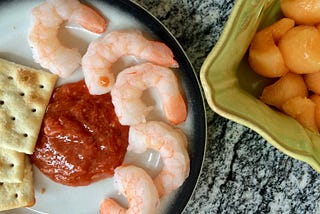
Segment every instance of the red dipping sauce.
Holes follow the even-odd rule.
[[[46,175],[53,180],[64,185],[75,186],[81,186],[88,185],[93,182],[112,176],[116,167],[122,164],[128,145],[128,126],[123,126],[119,123],[112,104],[110,94],[98,95],[90,95],[84,81],[78,81],[80,82],[67,84],[59,87],[55,90],[46,111],[37,144],[32,159],[34,164]]]

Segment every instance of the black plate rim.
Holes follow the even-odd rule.
[[[188,81],[187,86],[191,84],[196,90],[188,90],[192,94],[190,101],[188,98],[188,106],[194,107],[196,109],[194,117],[200,122],[197,127],[197,144],[194,144],[196,150],[189,150],[190,157],[191,161],[190,166],[190,175],[186,180],[181,188],[178,190],[174,199],[178,203],[174,203],[167,209],[167,213],[182,213],[189,201],[195,189],[202,171],[206,148],[207,146],[207,119],[205,105],[205,99],[199,79],[187,55],[178,41],[162,22],[156,17],[143,7],[137,3],[131,0],[101,0],[101,1],[118,8],[123,11],[127,12],[136,18],[142,23],[171,48],[176,58],[180,65],[180,67],[186,70],[189,79],[184,79]],[[9,0],[0,1],[0,6],[11,1]]]
[[[197,142],[193,143],[198,143],[196,152],[188,150],[191,157],[190,170],[190,175],[186,180],[183,185],[178,191],[174,199],[179,203],[174,203],[167,209],[167,213],[182,213],[186,207],[195,189],[202,171],[205,154],[207,143],[207,119],[205,111],[205,101],[200,82],[192,65],[187,55],[178,41],[174,36],[160,20],[139,4],[131,0],[109,0],[107,3],[127,12],[135,17],[157,36],[171,48],[177,60],[181,66],[180,67],[186,69],[192,80],[192,85],[199,90],[189,91],[192,93],[191,101],[188,100],[188,106],[197,104],[196,109],[198,111],[195,117],[200,122],[196,129],[199,131],[197,138]]]

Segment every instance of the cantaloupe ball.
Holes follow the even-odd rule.
[[[320,129],[320,95],[314,94],[315,95],[310,96],[310,98],[315,104],[316,105],[315,110],[315,118],[318,129],[319,131]]]
[[[302,74],[311,73],[320,71],[320,34],[318,30],[315,26],[307,26],[301,25],[293,28],[288,31],[280,40],[278,45],[283,57],[285,63],[291,72]]]
[[[304,79],[308,89],[311,91],[313,91],[315,93],[320,94],[320,72],[316,72],[314,73],[306,74],[304,75]]]
[[[284,15],[295,20],[297,24],[302,24],[311,25],[315,24],[320,23],[320,1],[318,0],[281,0],[280,3],[281,9]]]
[[[310,129],[309,130],[317,132],[318,128],[315,117],[315,110],[316,104],[310,99],[306,97],[302,97],[298,96],[290,99],[283,104],[282,108],[284,113],[294,118],[306,128]]]
[[[308,91],[305,83],[302,76],[294,73],[289,72],[271,85],[265,87],[260,98],[263,102],[269,105],[276,107],[281,110],[282,106],[285,102],[291,98],[299,96],[304,97],[308,96]]]
[[[277,45],[277,44],[280,39],[289,29],[293,28],[295,23],[292,19],[284,18],[270,26],[261,30],[261,31],[257,32],[252,41],[249,50],[249,63],[252,69],[257,73],[263,76],[272,78],[279,77],[283,75],[289,71],[287,67],[284,62],[282,55]]]

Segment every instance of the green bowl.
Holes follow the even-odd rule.
[[[312,166],[316,171],[320,172],[320,134],[311,132],[304,128],[294,119],[266,105],[258,99],[264,87],[274,81],[258,75],[249,67],[247,51],[251,41],[257,30],[269,25],[282,17],[280,6],[278,0],[237,0],[223,32],[219,40],[208,56],[201,68],[200,77],[206,98],[210,107],[217,113],[224,117],[246,126],[254,130],[280,151],[294,158],[305,162]]]

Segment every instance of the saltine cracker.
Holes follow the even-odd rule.
[[[1,138],[0,143],[0,147],[9,149],[28,154],[32,154],[36,143],[41,126],[43,117],[58,77],[51,73],[18,64],[2,59],[0,59],[0,134]]]
[[[0,182],[13,183],[17,183],[22,182],[24,171],[24,153],[17,152],[9,149],[0,148]]]
[[[0,182],[0,211],[12,209],[22,207],[30,206],[34,205],[35,201],[34,182],[33,176],[32,165],[28,156],[29,155],[24,155],[24,174],[23,179],[21,183],[10,183]]]

